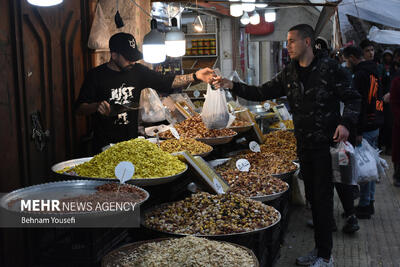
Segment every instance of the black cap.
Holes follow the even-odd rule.
[[[115,34],[110,38],[109,43],[109,47],[111,52],[115,52],[121,54],[126,60],[133,61],[137,61],[143,58],[143,57],[142,53],[138,50],[137,45],[135,39],[132,34],[126,33],[121,32],[116,34]]]

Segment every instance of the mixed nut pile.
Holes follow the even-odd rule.
[[[193,195],[181,201],[163,205],[149,212],[145,216],[145,225],[150,228],[160,231],[178,234],[199,235],[223,235],[235,233],[247,232],[267,227],[276,222],[279,218],[279,212],[273,208],[256,201],[251,200],[241,195],[229,193],[221,195],[212,195],[208,193],[202,192]]]
[[[275,194],[283,192],[288,189],[288,184],[280,179],[268,176],[264,177],[252,172],[242,172],[238,170],[228,170],[221,173],[220,174],[223,179],[229,183],[230,187],[230,192],[239,194],[248,197],[263,196]]]
[[[183,151],[187,151],[193,155],[198,155],[210,152],[213,150],[212,146],[203,143],[192,138],[182,138],[178,139],[169,139],[164,141],[160,144],[160,148],[165,151],[171,153]]]
[[[235,131],[228,129],[208,129],[202,121],[201,116],[197,114],[197,116],[192,117],[174,125],[180,136],[186,138],[208,138],[223,137],[236,135]],[[174,138],[170,130],[165,131],[159,134],[160,138],[169,139]]]

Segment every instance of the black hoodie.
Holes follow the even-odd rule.
[[[382,100],[383,94],[382,87],[378,78],[378,67],[374,61],[363,61],[354,67],[354,75],[352,83],[354,88],[357,90],[362,97],[361,106],[361,111],[359,116],[359,120],[357,129],[358,135],[362,135],[362,133],[378,129],[383,123],[383,104]]]

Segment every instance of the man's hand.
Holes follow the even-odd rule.
[[[349,134],[349,132],[346,127],[342,125],[338,125],[338,127],[337,127],[334,135],[333,138],[335,142],[339,142],[343,141],[343,142],[347,141]]]
[[[231,89],[233,88],[233,84],[232,81],[229,80],[220,76],[218,76],[213,80],[212,85],[217,89],[222,88]]]
[[[386,93],[383,97],[384,102],[386,103],[390,103],[390,93]]]
[[[101,114],[105,116],[109,116],[109,115],[111,111],[110,105],[107,101],[103,101],[101,102],[100,102],[97,108],[97,111]]]
[[[204,68],[199,70],[195,73],[197,78],[198,79],[204,82],[208,83],[212,84],[211,83],[216,76],[214,72],[211,68]]]

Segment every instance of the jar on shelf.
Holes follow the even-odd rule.
[[[191,55],[198,55],[198,49],[196,48],[192,48],[191,51]]]
[[[194,48],[198,47],[198,40],[194,39],[192,40],[191,41],[193,49]]]
[[[204,46],[203,39],[198,39],[197,41],[198,47],[203,47]]]
[[[216,39],[210,39],[210,46],[212,47],[216,47]]]
[[[212,55],[216,55],[216,48],[214,47],[213,46],[210,50],[210,54]]]
[[[210,47],[210,39],[204,39],[203,42],[204,47]]]
[[[204,55],[204,49],[202,48],[198,48],[198,55]]]
[[[192,53],[192,48],[187,48],[186,51],[186,56],[190,56]]]

